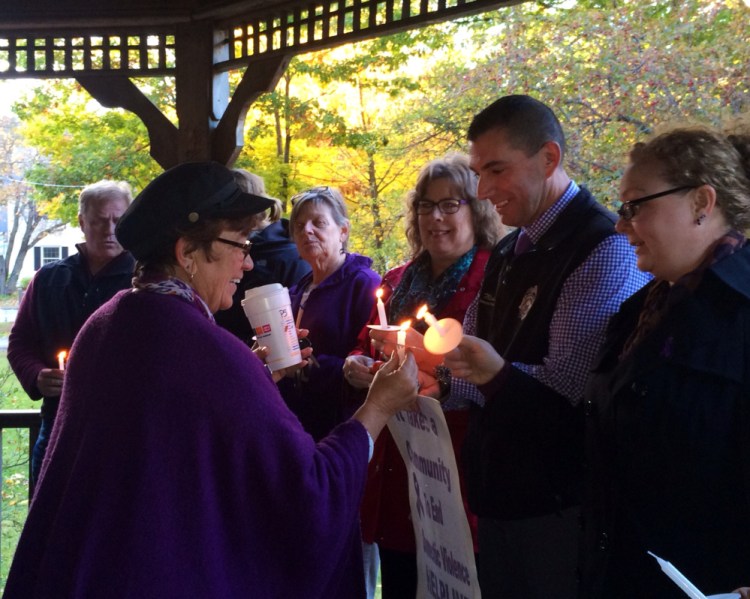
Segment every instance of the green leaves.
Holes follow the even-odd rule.
[[[616,204],[618,179],[631,145],[664,123],[696,120],[714,124],[750,110],[750,13],[740,0],[689,0],[682,2],[642,0],[548,0],[521,4],[356,44],[295,57],[274,92],[263,95],[251,108],[246,119],[245,146],[237,164],[264,175],[269,193],[284,200],[302,188],[325,183],[342,188],[350,204],[356,247],[378,258],[380,267],[402,258],[405,246],[401,225],[401,202],[424,163],[447,152],[467,149],[466,131],[474,114],[503,94],[530,93],[555,108],[569,139],[567,166],[572,176],[592,189],[604,203]],[[43,83],[32,96],[16,105],[26,143],[40,154],[27,177],[52,186],[34,189],[41,210],[69,221],[75,216],[76,187],[106,176],[130,181],[138,190],[159,170],[149,157],[146,131],[136,117],[124,111],[100,109],[76,84],[69,82]],[[174,80],[144,79],[137,85],[174,122]]]
[[[33,193],[40,207],[49,217],[75,224],[77,212],[77,198],[82,186],[105,178],[128,181],[136,191],[140,189],[161,170],[149,155],[149,142],[145,127],[135,115],[120,109],[104,110],[74,82],[69,80],[45,82],[15,108],[22,121],[21,130],[26,145],[34,147],[41,158],[26,171],[26,178],[37,183]]]

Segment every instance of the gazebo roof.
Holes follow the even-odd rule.
[[[103,106],[120,106],[135,113],[144,121],[151,137],[151,155],[165,168],[190,159],[213,159],[230,165],[241,150],[245,115],[250,104],[262,93],[273,89],[293,55],[384,35],[520,2],[523,0],[317,0],[299,1],[257,0],[29,0],[10,0],[0,3],[0,78],[76,78]],[[154,77],[175,76],[179,129],[170,123],[129,80],[133,77]],[[233,69],[245,71],[240,83],[230,98],[227,72]]]
[[[173,24],[183,21],[211,18],[224,18],[276,9],[287,3],[276,0],[130,0],[126,2],[111,0],[25,0],[21,2],[4,2],[0,9],[0,29],[42,29],[57,30],[71,28],[76,29],[103,26],[119,26]]]

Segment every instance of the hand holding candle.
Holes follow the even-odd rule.
[[[445,354],[457,347],[463,337],[462,324],[456,320],[451,318],[446,318],[439,321],[428,311],[428,305],[423,305],[417,312],[417,318],[423,318],[430,326],[424,336],[424,345],[426,350],[431,353],[440,355]]]
[[[67,351],[63,350],[58,353],[57,358],[58,356],[58,364],[59,370],[64,370],[65,360],[67,355]]]

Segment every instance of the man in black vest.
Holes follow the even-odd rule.
[[[475,408],[463,452],[470,506],[479,518],[479,579],[483,596],[492,599],[574,598],[576,594],[577,540],[582,471],[583,416],[580,405],[587,373],[600,344],[608,318],[622,302],[648,280],[635,266],[635,257],[625,238],[614,231],[615,216],[596,202],[589,192],[572,181],[563,167],[565,139],[558,119],[547,106],[528,96],[506,96],[490,105],[474,118],[468,132],[472,168],[479,176],[478,197],[491,201],[505,223],[518,229],[503,239],[494,250],[476,306],[475,337],[467,335],[458,349],[445,359],[453,374],[478,385],[486,401]]]
[[[57,357],[61,351],[69,352],[76,335],[88,317],[117,292],[130,287],[136,261],[129,252],[125,252],[115,237],[113,229],[132,200],[131,188],[127,183],[104,180],[85,187],[80,194],[78,219],[85,241],[77,245],[78,253],[59,261],[42,266],[31,281],[22,299],[16,319],[10,333],[7,358],[24,391],[33,399],[43,398],[41,430],[32,454],[32,478],[35,483],[39,475],[57,411],[64,378],[64,370],[59,368],[63,359]]]

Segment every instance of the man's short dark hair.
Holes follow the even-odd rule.
[[[563,156],[566,149],[564,134],[559,121],[553,111],[545,104],[527,95],[508,95],[497,100],[484,109],[474,117],[468,131],[468,140],[473,142],[482,135],[494,129],[500,129],[507,133],[510,143],[515,147],[522,150],[528,155],[534,155],[548,141],[554,141],[560,146]]]

